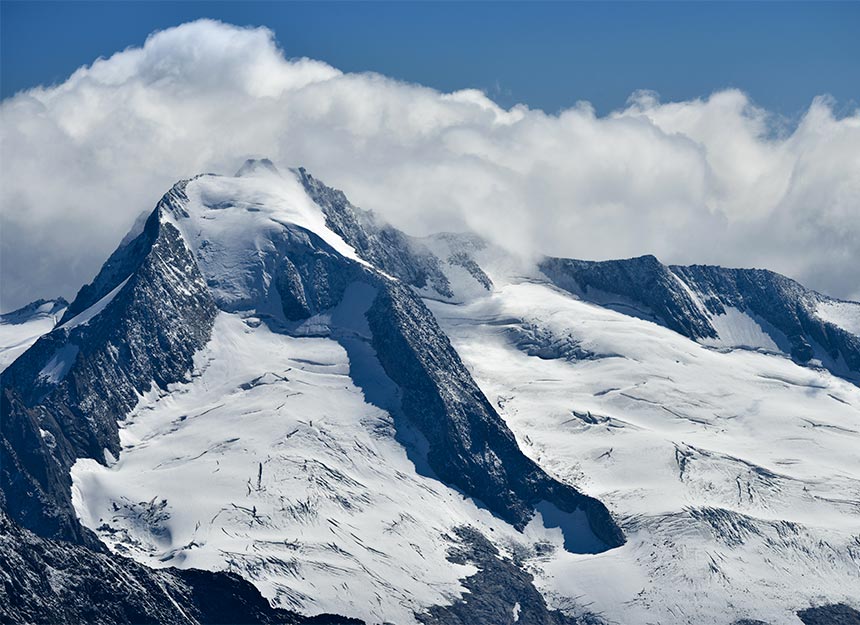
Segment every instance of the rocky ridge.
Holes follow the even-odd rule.
[[[539,268],[556,286],[581,298],[625,313],[654,321],[698,342],[719,341],[724,333],[719,322],[731,314],[740,313],[759,327],[757,331],[768,336],[773,347],[799,363],[823,366],[834,373],[860,382],[860,337],[818,315],[819,305],[840,302],[809,289],[786,277],[770,271],[755,269],[737,269],[700,265],[663,265],[652,255],[628,259],[604,261],[588,261],[559,258],[545,258]],[[727,342],[727,347],[745,347]]]

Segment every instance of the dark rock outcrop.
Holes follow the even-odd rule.
[[[820,319],[815,313],[817,305],[830,299],[801,285],[793,280],[771,271],[752,269],[730,269],[712,266],[694,265],[690,266],[672,266],[671,269],[696,291],[709,312],[720,315],[728,305],[764,320],[782,335],[774,337],[777,344],[786,340],[785,350],[798,362],[805,363],[822,351],[835,362],[841,355],[850,371],[860,374],[860,338],[833,324]]]
[[[549,609],[543,597],[533,585],[533,577],[523,569],[520,563],[512,559],[504,558],[488,539],[474,528],[460,527],[455,530],[455,543],[449,551],[448,561],[458,564],[471,564],[479,569],[477,573],[464,579],[462,583],[468,591],[462,598],[446,606],[435,606],[423,613],[416,614],[416,618],[425,625],[471,625],[478,623],[533,625],[601,625],[606,622],[594,615],[586,614],[576,617],[566,615],[561,611]]]
[[[671,329],[693,339],[716,337],[716,332],[707,319],[699,310],[672,273],[652,255],[623,260],[590,261],[556,258],[546,258],[539,267],[558,287],[590,299],[590,290],[596,289],[604,293],[620,295],[640,305],[643,316],[651,315]]]
[[[526,354],[548,360],[558,359],[572,361],[590,359],[597,357],[594,353],[584,348],[570,333],[556,334],[544,327],[528,321],[512,323],[506,327],[506,333],[513,344]]]
[[[798,616],[805,625],[860,625],[860,611],[843,604],[834,604],[809,608],[798,612]]]
[[[428,443],[428,462],[440,479],[485,503],[492,511],[519,529],[523,529],[532,517],[536,506],[546,500],[568,514],[580,509],[585,510],[591,530],[609,548],[624,544],[624,537],[603,504],[552,478],[521,452],[513,435],[477,386],[433,316],[418,296],[401,283],[387,282],[366,314],[373,334],[373,346],[386,373],[402,390],[402,411],[425,437]]]
[[[300,320],[335,306],[340,302],[346,289],[351,283],[368,275],[367,270],[357,263],[349,262],[345,259],[315,234],[297,227],[286,229],[283,239],[276,242],[279,259],[273,271],[274,283],[280,297],[284,316],[291,321]]]
[[[732,269],[715,266],[664,266],[653,255],[623,260],[595,261],[549,258],[540,263],[540,270],[558,287],[590,301],[630,314],[652,320],[694,340],[715,338],[719,335],[711,319],[724,313],[730,307],[746,313],[758,321],[780,349],[799,363],[806,364],[815,357],[835,374],[860,381],[860,337],[818,317],[815,312],[819,304],[837,301],[809,289],[786,277],[770,271],[754,269]],[[699,301],[694,301],[691,291]]]
[[[493,282],[476,261],[470,255],[463,251],[460,251],[450,254],[447,260],[448,264],[452,266],[459,266],[466,270],[480,284],[488,291],[491,291],[493,287]]]
[[[143,232],[115,253],[91,284],[83,288],[58,327],[42,337],[0,376],[0,410],[0,447],[4,457],[0,473],[0,503],[15,521],[45,537],[87,541],[89,535],[81,529],[71,506],[69,468],[81,456],[105,462],[105,449],[115,456],[119,454],[118,422],[154,384],[162,388],[185,378],[192,365],[193,354],[207,342],[217,310],[193,258],[174,225],[160,220],[161,203],[146,223]],[[103,305],[105,309],[83,323],[78,316]]]
[[[798,611],[797,615],[805,625],[860,625],[860,612],[850,606],[843,604],[828,604]],[[746,619],[734,621],[733,625],[769,625],[767,622],[758,620]]]
[[[43,539],[15,524],[0,509],[0,622],[103,625],[126,623],[143,624],[148,623],[193,625],[198,623],[225,624],[275,623],[290,624],[351,624],[359,621],[331,615],[307,617],[272,607],[250,583],[231,573],[214,573],[205,571],[168,569],[154,570],[122,557],[62,541]]]
[[[383,222],[370,211],[363,210],[351,204],[342,191],[327,186],[313,177],[303,168],[298,168],[297,174],[307,193],[323,210],[328,227],[356,250],[359,257],[381,270],[419,289],[430,287],[445,297],[453,297],[449,281],[440,268],[440,259],[425,246],[394,227]]]

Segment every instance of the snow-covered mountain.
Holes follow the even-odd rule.
[[[860,304],[830,299],[769,271],[665,266],[652,257],[599,263],[547,258],[536,267],[488,244],[474,233],[410,238],[302,170],[280,172],[269,161],[249,161],[234,177],[204,175],[177,183],[128,237],[55,322],[33,328],[31,345],[3,372],[2,503],[10,530],[60,549],[112,552],[86,559],[90,568],[131,567],[157,584],[187,584],[180,571],[229,571],[253,583],[274,608],[307,615],[331,613],[375,623],[732,623],[746,618],[786,625],[860,607],[860,336]],[[168,599],[146,596],[151,615]],[[191,602],[189,613],[203,623],[210,618]],[[183,590],[169,596],[180,603],[195,592]],[[278,618],[256,611],[247,620]]]
[[[27,350],[39,337],[53,329],[69,304],[62,298],[55,300],[37,300],[17,310],[0,315],[0,373],[19,356]]]

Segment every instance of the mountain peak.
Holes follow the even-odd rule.
[[[280,172],[270,159],[266,158],[260,159],[247,159],[240,169],[236,172],[235,177],[242,177],[251,175],[270,174],[280,175]]]

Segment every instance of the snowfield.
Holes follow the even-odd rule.
[[[314,613],[327,612],[355,615],[372,622],[414,623],[413,612],[460,595],[459,578],[474,573],[474,567],[454,565],[445,559],[448,545],[441,537],[457,525],[472,524],[506,542],[546,541],[561,546],[561,533],[533,523],[524,536],[436,480],[418,474],[395,436],[391,415],[369,403],[353,381],[347,351],[334,339],[321,337],[331,319],[309,319],[304,328],[314,336],[297,338],[271,332],[259,319],[221,313],[210,344],[198,356],[191,382],[148,394],[122,424],[120,458],[106,467],[92,460],[79,460],[73,468],[73,501],[80,519],[114,549],[151,566],[174,566],[236,571],[256,584],[275,604]]]
[[[121,421],[119,458],[79,459],[72,469],[73,503],[79,519],[113,550],[151,566],[232,570],[254,583],[273,604],[311,614],[327,612],[359,617],[370,623],[416,623],[415,612],[457,600],[465,590],[461,582],[477,568],[448,561],[449,537],[458,526],[475,526],[505,554],[518,553],[552,608],[585,608],[615,624],[729,624],[740,618],[762,619],[773,625],[799,625],[795,611],[824,602],[860,605],[860,388],[822,368],[799,366],[782,354],[758,320],[732,307],[712,318],[720,338],[696,342],[646,319],[618,296],[590,302],[555,287],[534,267],[458,237],[441,235],[423,241],[440,259],[455,296],[420,292],[480,387],[513,432],[522,450],[549,474],[604,502],[627,535],[626,545],[600,553],[583,531],[563,533],[552,505],[537,504],[540,511],[522,533],[435,478],[411,453],[423,443],[398,422],[399,388],[386,376],[372,347],[366,313],[377,291],[359,279],[348,284],[339,305],[297,322],[287,321],[272,281],[285,246],[316,236],[335,252],[368,266],[344,240],[326,227],[325,217],[294,176],[259,165],[242,169],[239,177],[200,176],[173,190],[184,200],[165,218],[180,231],[220,309],[209,344],[197,353],[187,380],[166,388],[153,387]],[[857,304],[819,308],[818,315],[857,333]],[[100,301],[74,323],[83,323],[105,306]],[[44,376],[62,376],[62,358]]]
[[[280,302],[262,301],[262,294],[270,284],[275,245],[272,239],[296,226],[317,235],[344,257],[361,262],[354,250],[337,235],[326,227],[324,215],[307,195],[294,175],[281,175],[262,166],[243,170],[240,177],[200,176],[189,182],[185,189],[188,199],[184,207],[186,214],[171,221],[183,234],[183,238],[193,252],[215,298],[221,307],[228,310],[254,309],[263,314],[280,315]]]
[[[66,302],[45,301],[47,302],[35,302],[36,306],[31,310],[22,310],[7,314],[0,317],[0,373],[4,370],[19,356],[24,352],[43,335],[51,331],[62,316],[67,306]]]
[[[189,381],[147,393],[121,422],[119,459],[106,454],[106,466],[90,459],[79,459],[72,469],[72,501],[79,519],[114,550],[154,567],[172,566],[235,571],[255,583],[274,604],[308,613],[328,612],[360,617],[370,623],[415,623],[414,613],[458,598],[464,590],[459,581],[477,569],[449,562],[446,536],[456,527],[470,525],[493,537],[499,549],[524,551],[539,543],[544,551],[563,551],[564,537],[561,529],[537,514],[523,534],[412,464],[386,407],[398,405],[397,388],[384,373],[370,344],[370,331],[364,314],[375,296],[374,287],[360,281],[349,285],[339,306],[300,322],[288,322],[272,297],[270,265],[278,235],[298,225],[316,234],[344,256],[354,258],[353,250],[325,227],[322,214],[290,177],[257,169],[240,178],[198,177],[185,186],[187,214],[169,218],[193,249],[212,292],[223,310],[217,318],[210,343],[196,355]]]
[[[836,325],[853,334],[860,336],[860,304],[853,302],[842,302],[832,301],[830,302],[822,302],[817,309],[817,313],[819,317]]]
[[[591,608],[620,623],[728,623],[743,616],[778,624],[800,623],[793,612],[825,598],[857,605],[860,582],[860,388],[825,371],[800,367],[785,357],[745,350],[719,351],[705,347],[659,325],[578,300],[545,284],[524,283],[508,285],[467,306],[432,302],[431,307],[481,387],[512,428],[522,449],[546,469],[604,501],[625,529],[629,544],[592,557],[562,555],[546,565],[541,581],[548,596],[587,597]],[[525,325],[557,343],[572,342],[591,355],[578,360],[542,359],[517,348],[510,330]]]

